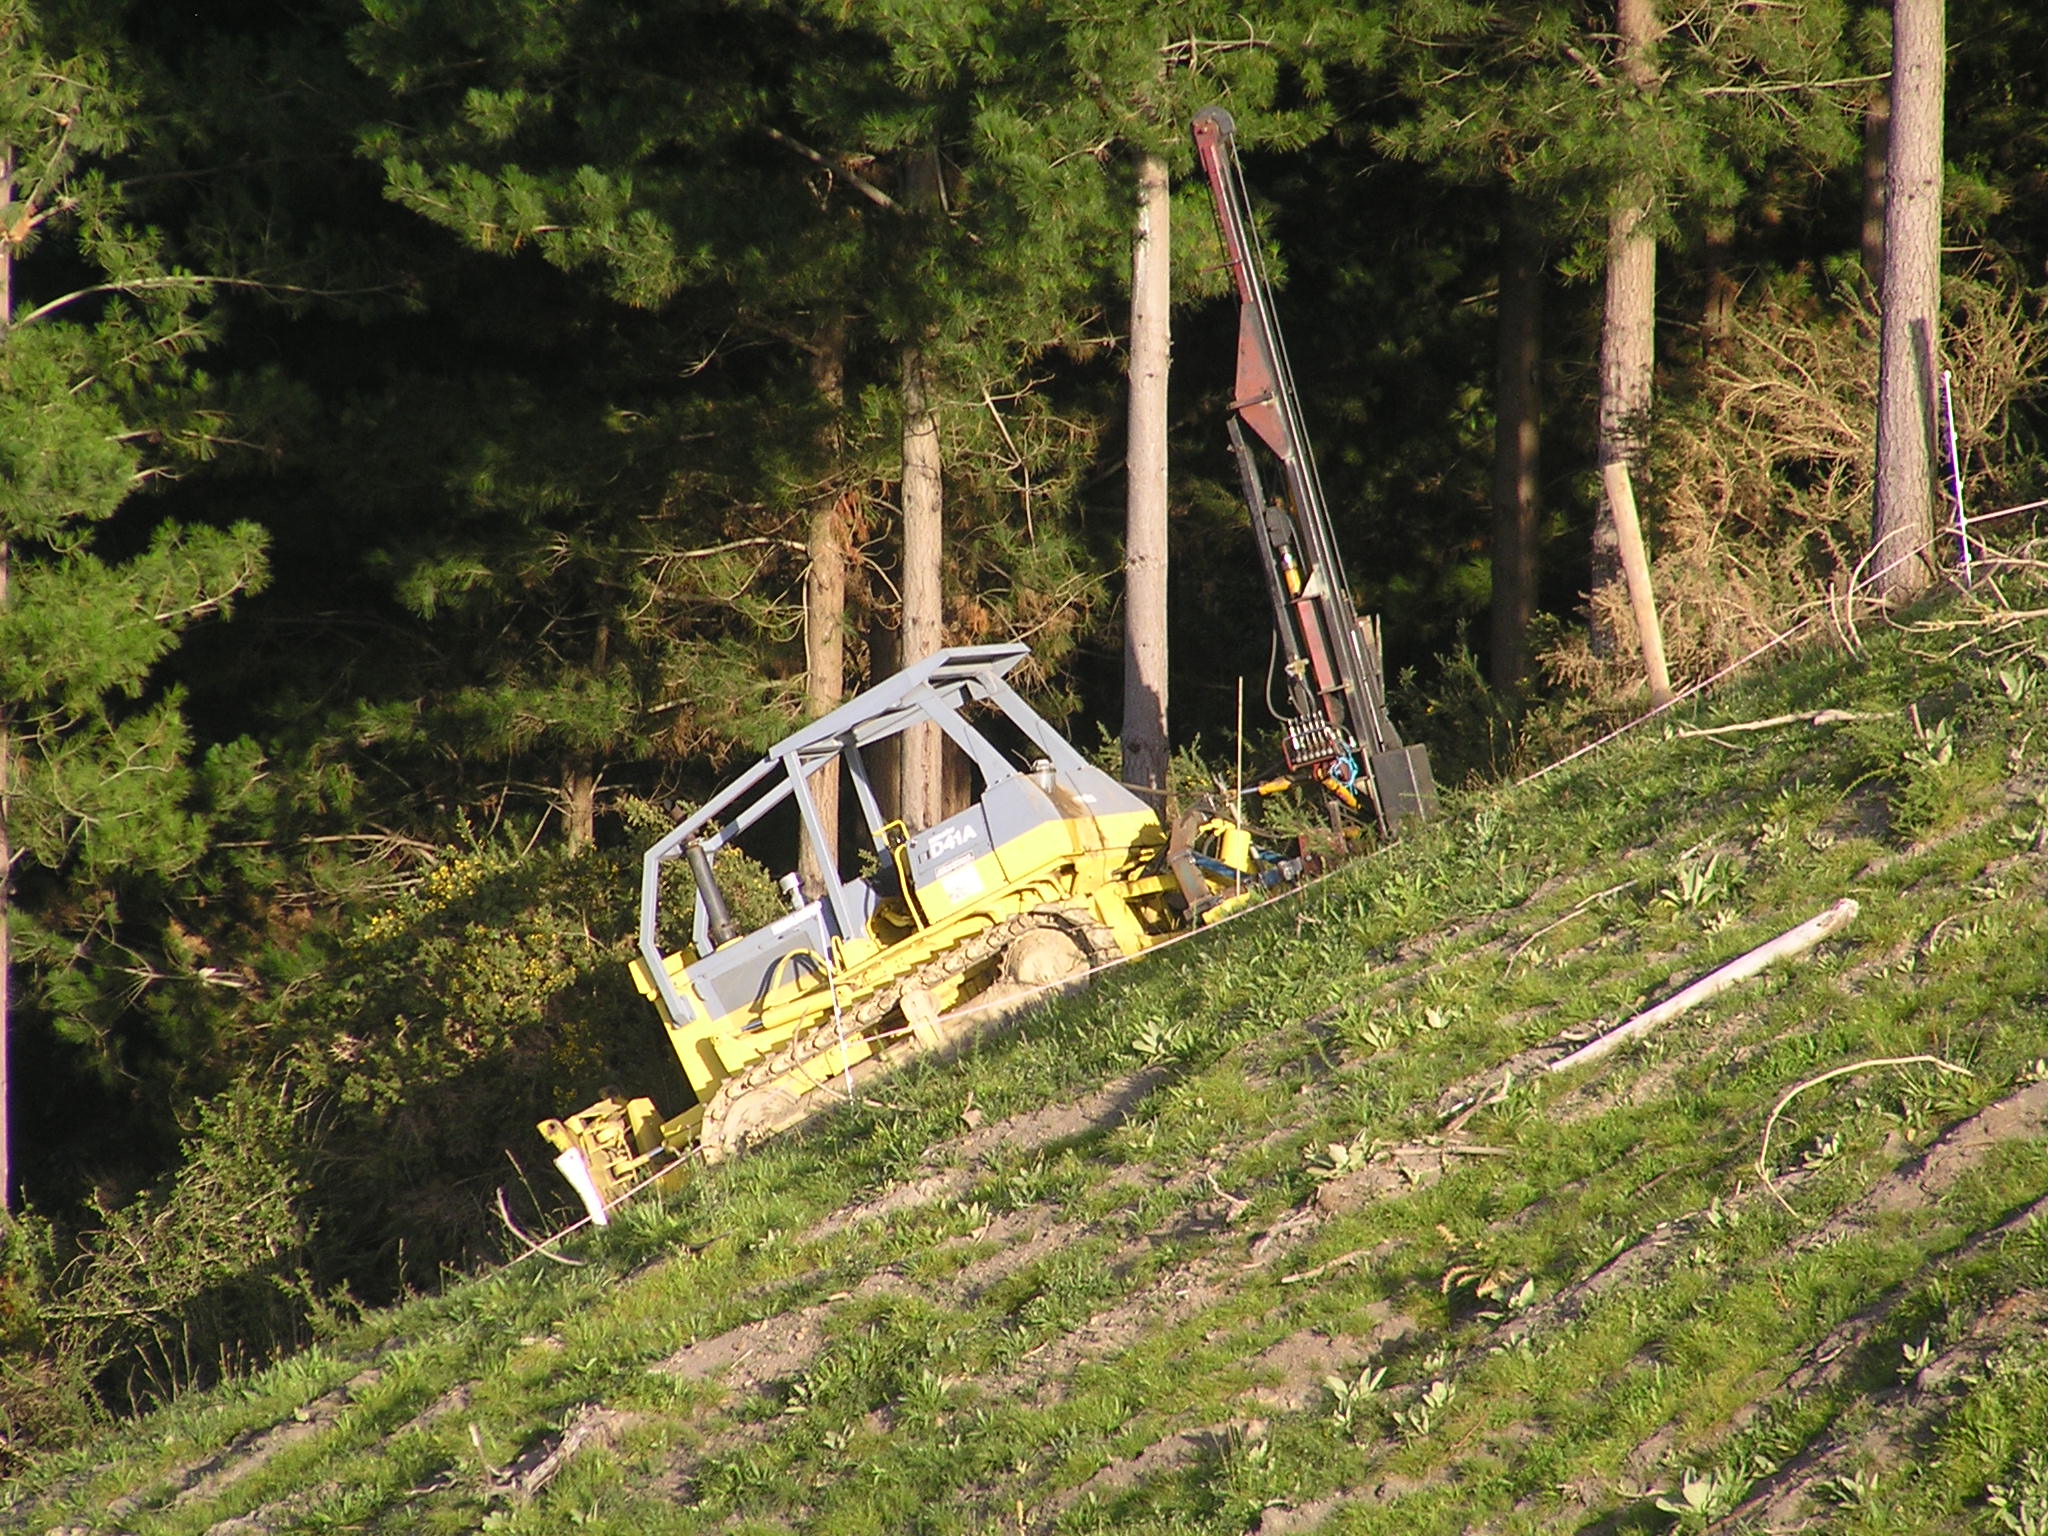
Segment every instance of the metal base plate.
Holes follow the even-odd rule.
[[[1394,834],[1408,819],[1430,820],[1437,814],[1437,795],[1426,747],[1417,744],[1369,756],[1369,769],[1380,810],[1388,831]]]

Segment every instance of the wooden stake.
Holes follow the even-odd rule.
[[[1665,658],[1663,639],[1654,601],[1647,555],[1626,461],[1617,459],[1602,466],[1602,478],[1618,534],[1620,556],[1645,666],[1653,708],[1670,704],[1673,696]]]
[[[1600,1058],[1629,1041],[1715,997],[1780,960],[1800,955],[1849,924],[1859,912],[1858,902],[1845,897],[1829,909],[1713,971],[1680,992],[1546,1067],[1553,1074]]]

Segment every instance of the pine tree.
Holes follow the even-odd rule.
[[[156,671],[184,629],[263,581],[262,543],[254,527],[189,527],[154,519],[136,494],[171,461],[145,461],[145,442],[187,455],[208,450],[219,422],[200,405],[188,355],[206,334],[198,306],[209,284],[161,262],[151,236],[127,220],[120,187],[107,173],[136,133],[136,104],[117,79],[118,54],[102,44],[72,54],[51,50],[26,4],[0,3],[0,586],[0,1043],[17,1027],[23,997],[65,1038],[105,1056],[122,1000],[162,976],[125,901],[138,883],[170,881],[191,867],[204,844],[179,693],[158,684]],[[0,1114],[0,1204],[12,1192],[6,1127]],[[0,1054],[0,1106],[8,1087]]]
[[[1017,480],[1042,513],[1056,511],[1064,427],[1012,388],[1042,340],[1013,328],[1026,306],[991,306],[980,251],[1003,248],[968,156],[966,93],[913,78],[921,66],[886,43],[887,16],[827,7],[756,15],[751,8],[659,3],[535,22],[531,8],[509,0],[453,28],[404,7],[374,7],[358,51],[397,95],[374,141],[396,199],[485,251],[546,262],[633,315],[616,321],[674,349],[678,369],[669,409],[706,447],[677,458],[656,519],[632,503],[645,483],[556,514],[573,548],[595,547],[611,526],[623,570],[660,570],[658,588],[618,590],[644,660],[643,707],[681,699],[671,740],[692,749],[780,734],[801,702],[827,708],[843,682],[809,670],[861,665],[841,644],[863,630],[833,604],[866,605],[869,631],[896,649],[940,643],[946,602],[957,604],[966,636],[1040,597],[1016,578],[1046,573],[1049,588],[1071,585],[1073,545],[1045,521],[986,560],[957,557],[937,568],[934,518],[955,522]],[[919,557],[874,546],[892,515],[915,524]],[[875,623],[876,595],[891,577],[906,606]],[[1078,620],[1056,613],[1035,618],[1049,643]],[[785,643],[798,630],[810,637],[799,664]],[[904,495],[944,483],[947,503]],[[491,577],[476,596],[509,590]]]
[[[401,731],[422,754],[458,729],[513,782],[544,782],[572,846],[591,836],[601,776],[621,762],[724,752],[778,735],[804,699],[826,706],[839,687],[788,654],[800,637],[808,663],[831,664],[840,616],[807,610],[845,588],[804,558],[851,559],[849,518],[831,465],[846,400],[846,323],[827,287],[807,280],[837,260],[832,227],[860,216],[842,204],[807,222],[815,164],[764,131],[756,73],[800,56],[800,30],[699,6],[655,6],[571,15],[511,2],[456,19],[373,5],[354,38],[357,55],[391,93],[368,137],[393,201],[447,228],[505,271],[480,280],[545,306],[520,337],[493,338],[528,422],[491,410],[452,451],[474,471],[447,486],[445,520],[390,552],[411,607],[446,638],[451,620],[470,631],[461,661],[415,683],[433,707],[409,712],[402,695],[375,728]],[[462,385],[454,377],[422,384],[442,395]],[[764,377],[764,351],[787,366]]]
[[[1657,243],[1655,217],[1661,192],[1649,173],[1624,174],[1614,185],[1608,211],[1599,371],[1598,458],[1604,471],[1611,464],[1638,471],[1646,443],[1654,376]],[[1624,108],[1623,117],[1638,117],[1663,86],[1655,53],[1662,34],[1654,0],[1616,0],[1616,42],[1612,66],[1624,89],[1643,99],[1634,111]],[[1621,536],[1614,507],[1603,498],[1594,516],[1589,594],[1596,654],[1611,651],[1614,641],[1604,621],[1603,593],[1621,582],[1623,562]]]
[[[807,532],[804,610],[806,713],[815,720],[835,709],[845,696],[848,575],[852,562],[850,514],[853,497],[830,475],[816,489]],[[804,846],[799,866],[806,891],[820,891],[823,860],[837,855],[840,823],[840,785],[836,768],[814,774],[809,789],[827,847],[821,851]],[[810,354],[810,378],[834,419],[845,405],[846,331],[843,320],[824,326]],[[817,457],[828,464],[836,457],[837,420],[822,425]]]
[[[1844,16],[1832,6],[1757,8],[1719,0],[1660,17],[1650,0],[1618,0],[1606,17],[1527,2],[1484,13],[1452,3],[1416,5],[1401,20],[1411,115],[1383,137],[1386,147],[1463,186],[1510,188],[1518,206],[1543,216],[1538,230],[1567,278],[1603,278],[1601,384],[1595,407],[1600,455],[1613,462],[1639,454],[1651,398],[1657,242],[1679,243],[1705,224],[1727,224],[1768,186],[1778,196],[1779,166],[1810,172],[1845,163],[1854,150],[1855,82],[1841,63]],[[1595,508],[1590,587],[1596,593],[1618,574],[1606,512]],[[1510,412],[1497,412],[1501,432],[1518,430]]]
[[[1300,147],[1328,129],[1330,111],[1321,98],[1324,60],[1369,54],[1379,21],[1371,8],[1333,15],[1324,7],[1273,3],[1250,19],[1212,0],[1157,0],[1119,10],[1063,17],[1052,103],[1036,124],[1036,153],[1051,165],[1096,162],[1102,173],[1084,200],[1062,197],[1052,218],[1071,224],[1096,223],[1088,245],[1101,245],[1103,216],[1113,216],[1129,256],[1116,270],[1119,291],[1102,295],[1105,308],[1131,317],[1125,348],[1122,743],[1124,779],[1164,805],[1169,750],[1168,592],[1173,539],[1168,468],[1168,385],[1173,304],[1223,291],[1207,190],[1191,176],[1188,125],[1200,107],[1228,101],[1248,143]],[[1305,87],[1285,108],[1277,103],[1290,82]],[[1175,242],[1177,221],[1189,241]]]

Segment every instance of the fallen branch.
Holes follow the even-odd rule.
[[[1711,737],[1770,729],[1792,724],[1804,724],[1814,727],[1886,718],[1880,715],[1829,708],[1810,713],[1795,713],[1713,727],[1684,728],[1673,732],[1675,738]]]
[[[1934,955],[1937,944],[1944,930],[1965,914],[1959,913],[1950,913],[1937,920],[1919,942],[1916,948],[1917,959],[1924,960]],[[2040,840],[2037,835],[2035,852],[2040,852],[2038,845]],[[2048,828],[2044,828],[2044,833],[2048,833]]]
[[[1260,1263],[1273,1246],[1299,1232],[1315,1226],[1321,1218],[1312,1205],[1293,1212],[1276,1223],[1252,1243],[1247,1258],[1247,1267]]]
[[[1967,525],[1973,526],[2048,506],[2048,500],[2037,500],[2027,503],[1969,516],[1963,520]]]
[[[1854,898],[1844,898],[1824,912],[1718,968],[1660,1004],[1641,1013],[1562,1058],[1547,1064],[1548,1072],[1561,1072],[1607,1055],[1621,1045],[1700,1005],[1779,961],[1804,953],[1851,922],[1860,910]]]
[[[1967,1077],[1974,1076],[1967,1069],[1931,1055],[1917,1054],[1912,1056],[1868,1059],[1848,1064],[1799,1082],[1781,1096],[1765,1122],[1756,1166],[1764,1187],[1788,1212],[1798,1215],[1775,1187],[1768,1167],[1768,1151],[1773,1128],[1792,1099],[1809,1089],[1839,1077],[1876,1069],[1921,1064],[1931,1065],[1943,1071]]]
[[[1246,1198],[1234,1196],[1222,1188],[1213,1171],[1207,1171],[1205,1176],[1209,1186],[1218,1198],[1225,1203],[1227,1211],[1226,1219],[1231,1222],[1237,1221],[1252,1202]]]
[[[1860,595],[1856,584],[1864,562],[1859,562],[1845,589],[1839,589],[1831,582],[1825,592],[1826,613],[1830,624],[1848,656],[1860,658],[1865,653],[1856,624],[1856,607],[1865,600]]]
[[[1434,1158],[1440,1161],[1452,1156],[1504,1157],[1514,1155],[1514,1149],[1434,1138],[1400,1144],[1385,1148],[1372,1160],[1396,1165],[1403,1159]]]
[[[1491,1092],[1454,1107],[1439,1134],[1446,1137],[1455,1136],[1473,1116],[1482,1110],[1506,1102],[1515,1080],[1513,1070],[1504,1071],[1500,1082]]]
[[[2048,608],[2020,609],[1989,609],[1974,617],[1961,619],[1939,620],[1934,619],[1918,620],[1900,627],[1910,633],[1946,633],[1987,628],[2008,628],[2021,623],[2034,622],[2048,617]]]
[[[627,1422],[625,1415],[587,1402],[576,1407],[558,1435],[545,1439],[508,1466],[497,1471],[492,1479],[497,1489],[510,1493],[521,1502],[530,1501],[560,1474],[577,1454],[590,1444],[611,1445]]]
[[[1619,548],[1625,583],[1636,628],[1653,709],[1669,707],[1675,701],[1665,657],[1662,625],[1656,608],[1648,559],[1627,463],[1619,458],[1602,466],[1603,482]]]

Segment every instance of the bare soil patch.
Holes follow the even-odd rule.
[[[976,1128],[933,1149],[973,1162],[981,1162],[1000,1151],[1032,1151],[1114,1129],[1128,1119],[1138,1105],[1166,1079],[1166,1071],[1159,1067],[1150,1067],[1112,1080],[1101,1089],[1077,1101],[1021,1112],[989,1125]]]
[[[474,1382],[464,1381],[451,1386],[418,1412],[393,1434],[394,1439],[407,1433],[420,1432],[450,1414],[460,1412],[468,1407],[473,1397]]]
[[[789,1376],[806,1366],[824,1346],[823,1321],[831,1309],[826,1305],[815,1305],[754,1321],[676,1351],[649,1369],[688,1380],[721,1380],[730,1392],[748,1391]]]
[[[1133,1488],[1162,1474],[1191,1464],[1204,1455],[1221,1456],[1228,1448],[1234,1426],[1226,1423],[1172,1433],[1142,1450],[1134,1457],[1110,1462],[1082,1484],[1052,1502],[1051,1508],[1063,1508],[1091,1495],[1099,1495]]]
[[[1824,1239],[1870,1223],[1886,1215],[1925,1208],[1941,1199],[2004,1142],[2039,1136],[2048,1128],[2048,1079],[2024,1087],[1950,1127],[1920,1154],[1879,1179],[1865,1195],[1840,1210],[1816,1235]]]
[[[837,1303],[829,1301],[759,1319],[682,1347],[649,1368],[651,1372],[675,1376],[685,1380],[721,1382],[729,1394],[751,1393],[798,1374],[814,1360],[826,1342],[825,1323]],[[850,1296],[898,1293],[909,1289],[909,1282],[893,1271],[883,1270],[870,1275]]]
[[[805,1234],[807,1240],[820,1240],[865,1224],[883,1221],[904,1212],[960,1198],[973,1183],[973,1170],[966,1168],[955,1168],[931,1173],[895,1186],[870,1199],[847,1207],[822,1219]]]
[[[1164,1069],[1153,1067],[1119,1077],[1083,1099],[1019,1113],[933,1144],[924,1154],[926,1173],[825,1217],[805,1235],[812,1240],[822,1239],[856,1227],[964,1196],[974,1183],[980,1169],[998,1153],[1036,1150],[1109,1130],[1121,1124],[1166,1077]]]
[[[1297,1505],[1272,1505],[1263,1510],[1250,1536],[1303,1536],[1320,1529],[1329,1518],[1345,1505],[1369,1497],[1363,1490],[1345,1488]]]
[[[1317,1329],[1304,1330],[1277,1341],[1246,1363],[1251,1372],[1272,1378],[1242,1394],[1246,1400],[1273,1411],[1305,1411],[1326,1402],[1325,1377],[1345,1374],[1371,1360],[1382,1346],[1413,1331],[1414,1322],[1384,1301],[1367,1308],[1374,1326],[1365,1334],[1333,1334]]]
[[[992,1252],[966,1265],[945,1288],[964,1301],[975,1301],[1000,1280],[1076,1240],[1090,1230],[1087,1223],[1054,1221],[1044,1209],[1036,1207],[995,1217],[981,1235],[953,1240],[961,1244],[995,1239],[1000,1245]]]

